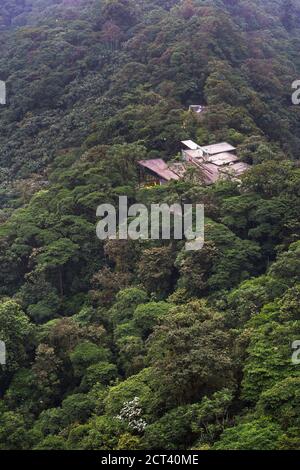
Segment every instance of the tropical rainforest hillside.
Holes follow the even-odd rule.
[[[7,364],[0,366],[0,449],[103,449],[107,450],[128,449],[261,449],[300,449],[300,366],[292,362],[293,343],[300,340],[300,107],[291,104],[292,82],[300,78],[300,0],[0,0],[0,79],[7,84],[7,105],[0,108],[0,340],[6,343]],[[119,195],[127,195],[131,203],[204,203],[206,218],[204,249],[197,252],[185,252],[183,241],[100,241],[96,236],[96,207],[103,203],[118,204]],[[181,139],[193,139],[201,145],[225,141],[237,147],[240,157],[252,167],[240,181],[223,181],[208,187],[196,181],[191,171],[180,181],[150,188],[139,187],[136,161],[148,158],[178,159]],[[208,106],[201,120],[188,110],[191,103]]]

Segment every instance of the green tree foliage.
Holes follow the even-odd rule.
[[[29,319],[17,303],[11,300],[7,300],[0,303],[0,336],[6,347],[6,365],[1,367],[3,373],[16,371],[20,367],[25,364],[28,357],[27,354],[30,350],[32,340],[31,335],[34,329]]]
[[[103,347],[99,347],[91,342],[85,341],[86,342],[79,343],[74,350],[70,355],[71,362],[73,366],[75,376],[79,377],[83,376],[87,368],[92,365],[103,361],[109,358],[110,354],[109,350]]]
[[[226,430],[221,437],[219,442],[214,447],[215,450],[271,450],[276,449],[279,439],[282,438],[283,434],[279,426],[273,423],[269,420],[265,418],[251,421]]]
[[[230,353],[230,333],[226,332],[222,324],[222,316],[216,313],[201,301],[195,301],[186,305],[174,308],[170,314],[166,315],[149,340],[148,359],[158,377],[159,387],[167,402],[174,406],[197,399],[208,391],[215,391],[226,384],[233,383],[233,365]]]

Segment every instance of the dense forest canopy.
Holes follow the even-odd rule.
[[[0,79],[7,83],[7,105],[0,107],[0,341],[6,341],[7,364],[0,366],[0,449],[165,449],[300,450],[300,366],[292,363],[293,343],[300,340],[300,106],[292,105],[292,83],[300,77],[300,0],[0,0]],[[102,203],[116,203],[124,193],[132,201],[146,204],[178,201],[205,204],[205,246],[200,252],[185,252],[183,241],[99,241],[96,236],[96,207]],[[241,159],[252,166],[240,181],[221,181],[209,187],[199,183],[189,172],[183,180],[149,188],[138,187],[137,160],[149,158],[178,159],[182,139],[193,139],[201,145],[225,141],[237,147]],[[208,107],[201,120],[188,110],[193,103]]]

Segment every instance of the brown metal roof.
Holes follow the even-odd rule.
[[[202,167],[203,171],[204,181],[207,185],[215,183],[220,178],[219,171],[218,167],[216,165],[208,163],[204,163]]]
[[[143,160],[138,162],[139,165],[151,171],[157,175],[158,176],[167,181],[174,180],[178,180],[181,178],[175,172],[170,169],[165,161],[161,159],[152,159],[150,160]]]
[[[191,159],[190,163],[197,167],[200,171],[205,184],[209,185],[214,183],[221,179],[228,177],[237,178],[246,171],[250,167],[245,163],[241,162],[231,163],[233,164],[219,165],[203,160],[195,159]]]
[[[185,174],[187,169],[186,164],[185,162],[172,162],[168,164],[169,169],[172,171],[181,178],[183,178]]]
[[[190,159],[190,164],[196,167],[200,172],[200,174],[205,184],[208,184],[206,185],[212,184],[218,180],[219,176],[219,170],[217,166],[213,164],[202,161],[204,160],[193,159],[191,161]]]

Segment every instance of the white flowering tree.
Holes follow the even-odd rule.
[[[135,397],[132,401],[125,402],[117,418],[126,423],[130,429],[130,430],[134,431],[138,433],[143,433],[147,425],[146,421],[142,417],[142,409],[140,406],[140,401],[139,397]]]

